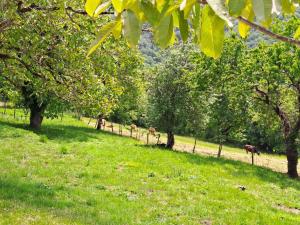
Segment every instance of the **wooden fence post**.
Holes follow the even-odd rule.
[[[158,136],[157,139],[157,146],[160,142],[160,134],[156,135]]]
[[[218,158],[220,158],[222,150],[222,143],[219,143],[219,148],[218,153],[217,157],[218,155]]]
[[[195,135],[195,137],[194,144],[192,152],[195,153],[196,143],[197,145],[197,139]]]
[[[149,133],[147,133],[147,146],[149,143]]]
[[[7,101],[4,101],[4,114],[6,114],[7,105]]]
[[[133,130],[131,126],[130,131],[130,137],[132,137],[132,131],[133,133],[132,129]]]
[[[137,127],[136,134],[136,139],[138,139],[138,135],[139,129]]]
[[[252,165],[254,165],[254,154],[252,150],[251,153]]]

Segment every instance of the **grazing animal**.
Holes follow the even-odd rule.
[[[149,133],[150,134],[154,136],[155,136],[156,129],[152,127],[151,127],[148,129]]]
[[[248,154],[248,152],[260,155],[260,153],[255,146],[249,145],[245,145],[244,148],[245,149],[247,154]]]
[[[131,124],[130,127],[131,130],[133,131],[137,130],[137,126],[135,124]]]
[[[111,124],[106,126],[106,127],[111,128],[115,127],[114,126],[112,123]]]
[[[241,185],[238,186],[240,190],[245,191],[246,189],[246,187]]]
[[[100,116],[99,114],[98,119],[95,126],[97,129],[98,130],[103,128],[104,130],[106,121],[101,114]]]

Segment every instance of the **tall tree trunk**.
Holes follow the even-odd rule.
[[[298,176],[297,168],[298,160],[298,153],[297,148],[295,143],[295,139],[292,135],[292,137],[288,137],[285,142],[287,159],[288,163],[288,173],[289,177],[293,178],[297,178]]]
[[[22,87],[22,94],[24,98],[25,104],[30,110],[30,127],[33,129],[40,129],[43,119],[43,114],[46,108],[48,103],[46,101],[40,102],[37,95],[36,96],[33,86],[29,83],[31,82],[25,82],[23,86]]]
[[[100,115],[99,115],[97,120],[97,124],[96,129],[99,130],[101,129],[101,126],[103,117]]]
[[[30,127],[34,129],[40,129],[41,127],[41,126],[43,119],[43,114],[44,110],[43,107],[35,106],[37,107],[34,107],[30,108]]]
[[[194,140],[194,144],[192,152],[195,153],[196,146],[197,142],[197,137],[195,135]]]
[[[173,132],[172,131],[168,131],[167,134],[167,143],[166,148],[172,149],[175,143],[174,136]]]
[[[219,159],[221,156],[221,155],[223,144],[222,142],[219,143],[218,155],[217,155]]]

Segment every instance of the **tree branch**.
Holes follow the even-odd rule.
[[[22,14],[33,11],[33,10],[40,11],[56,11],[62,9],[59,7],[55,6],[51,6],[47,7],[39,6],[33,3],[26,7],[23,6],[24,3],[22,1],[18,1],[17,6],[17,12],[21,14]],[[66,11],[70,11],[75,14],[86,15],[87,15],[87,12],[85,10],[79,9],[74,9],[70,6],[68,6],[64,8]],[[112,15],[115,13],[111,11],[104,11],[106,12],[102,12],[101,15]]]
[[[29,12],[33,10],[48,11],[54,11],[59,10],[59,7],[53,6],[49,7],[45,7],[39,6],[33,3],[31,4],[27,7],[23,7],[23,3],[22,1],[18,1],[17,6],[17,12],[21,14],[22,13],[24,13]]]
[[[261,90],[256,86],[255,89],[256,93],[260,96],[261,96],[260,100],[261,100],[267,104],[268,105],[272,107],[275,112],[279,117],[283,124],[284,129],[284,133],[286,137],[290,134],[291,130],[291,125],[287,115],[281,108],[278,104],[274,103],[272,103],[268,94],[268,93],[265,92]],[[300,119],[299,122],[300,124]]]
[[[299,46],[300,46],[300,41],[292,38],[277,34],[271,31],[260,25],[250,21],[245,18],[241,16],[238,16],[237,18],[239,21],[244,23],[248,25],[252,28],[259,31],[264,34],[274,39],[292,44]],[[198,0],[199,4],[206,5],[204,4],[208,4],[206,0]]]
[[[289,37],[284,36],[274,33],[271,31],[267,29],[262,26],[248,20],[240,16],[237,19],[242,22],[248,25],[252,28],[259,31],[264,34],[273,38],[274,39],[285,42],[299,46],[300,46],[300,41]]]

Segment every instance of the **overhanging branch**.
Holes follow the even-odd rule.
[[[300,46],[300,41],[292,38],[277,34],[269,30],[262,26],[248,20],[240,16],[237,19],[242,22],[248,25],[252,28],[259,31],[264,34],[273,38],[274,39],[285,42],[299,46]]]
[[[300,41],[293,38],[292,38],[285,36],[277,34],[271,31],[260,25],[250,21],[245,18],[241,16],[237,17],[237,18],[239,21],[244,23],[248,25],[252,28],[274,39],[284,42],[296,45],[300,47]],[[205,5],[208,4],[206,0],[198,0],[199,4]]]

